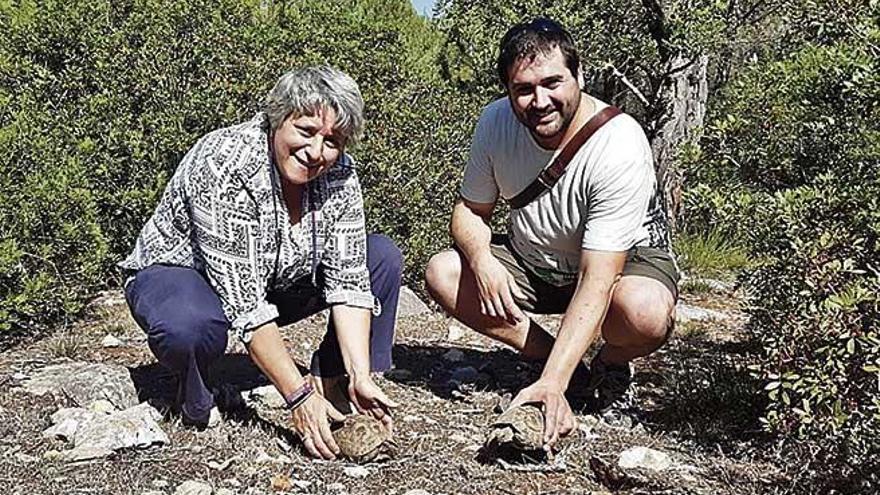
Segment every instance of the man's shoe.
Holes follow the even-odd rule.
[[[592,402],[589,408],[596,412],[604,412],[612,407],[619,410],[625,410],[631,408],[633,404],[632,371],[629,363],[622,365],[610,365],[605,363],[600,359],[601,351],[593,359],[590,365],[590,384],[588,388]]]

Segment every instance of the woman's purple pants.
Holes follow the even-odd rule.
[[[138,272],[125,289],[126,299],[134,319],[146,333],[149,347],[161,364],[178,374],[180,382],[179,397],[181,410],[186,419],[198,423],[206,421],[215,400],[205,382],[206,370],[225,353],[230,325],[223,312],[219,299],[202,274],[191,268],[166,265],[152,265]],[[402,254],[393,241],[383,235],[367,235],[367,262],[373,294],[381,303],[381,313],[371,318],[370,353],[372,371],[385,371],[391,367],[391,354],[402,270]],[[279,325],[292,323],[327,308],[320,288],[311,284],[310,277],[305,277],[289,292],[271,294],[266,298],[277,306],[280,314]],[[324,339],[312,356],[311,370],[316,376],[333,377],[346,373],[331,317]]]

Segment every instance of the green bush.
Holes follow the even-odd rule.
[[[777,193],[775,202],[760,218],[761,228],[752,235],[753,249],[764,254],[763,261],[747,280],[753,292],[751,331],[766,351],[766,359],[756,372],[766,385],[764,389],[771,403],[763,420],[766,426],[789,437],[804,439],[821,453],[819,463],[831,462],[840,478],[826,480],[831,483],[856,481],[877,472],[880,447],[880,301],[880,245],[877,238],[880,233],[880,182],[876,177],[854,184],[846,179],[829,174],[817,179],[813,184]]]
[[[744,239],[755,264],[745,275],[751,319],[749,328],[753,339],[762,344],[766,356],[754,372],[763,382],[769,405],[762,422],[786,440],[812,452],[803,481],[813,490],[863,491],[877,480],[880,430],[880,312],[880,179],[876,176],[880,159],[880,81],[876,43],[880,36],[876,29],[863,32],[857,25],[854,38],[829,44],[808,44],[782,59],[759,62],[741,72],[726,90],[702,144],[702,156],[689,167],[691,179],[704,185],[691,188],[687,195],[689,224],[713,225],[726,234]]]

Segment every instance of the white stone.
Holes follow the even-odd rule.
[[[421,489],[414,489],[408,491],[403,494],[406,495],[431,495],[431,493],[425,490]]]
[[[280,392],[272,385],[265,386],[242,392],[243,399],[249,407],[255,407],[261,405],[269,408],[280,409],[286,407],[286,402]]]
[[[211,495],[213,491],[211,485],[199,481],[191,480],[185,482],[178,486],[178,487],[174,493],[176,495]]]
[[[151,490],[149,491],[144,492],[140,495],[165,495],[165,493],[161,491],[155,490]]]
[[[215,461],[208,461],[207,464],[209,468],[222,471],[229,467],[237,458],[233,457],[225,460],[219,463]]]
[[[89,403],[88,409],[96,413],[109,414],[113,413],[117,411],[116,407],[108,400],[101,399],[94,401],[90,404]]]
[[[618,461],[618,466],[625,469],[638,468],[646,469],[654,471],[663,471],[672,467],[672,462],[668,454],[660,451],[645,447],[640,446],[628,449],[620,454]]]
[[[215,493],[215,495],[236,495],[236,492],[227,488],[219,488]]]
[[[207,424],[207,428],[212,429],[218,427],[222,422],[222,416],[218,408],[215,406],[210,410],[209,415],[209,419]]]
[[[124,344],[120,339],[110,334],[108,334],[103,338],[101,343],[102,347],[107,348],[114,348],[123,346]]]
[[[365,478],[371,474],[371,471],[367,468],[363,466],[348,466],[343,469],[344,475],[355,478]]]
[[[145,403],[111,414],[98,413],[82,408],[71,408],[61,409],[51,416],[56,424],[43,432],[43,437],[60,438],[73,443],[73,449],[61,452],[63,461],[80,461],[108,456],[117,450],[128,448],[145,448],[157,444],[166,444],[170,441],[156,421],[162,417],[149,403]]]
[[[20,452],[15,454],[15,459],[20,462],[25,464],[39,462],[40,458]]]
[[[338,492],[346,490],[346,486],[342,483],[336,482],[337,483],[332,483],[327,485],[326,487],[328,491],[333,491]]]
[[[78,404],[89,404],[98,400],[107,400],[120,410],[126,409],[137,405],[139,401],[128,368],[123,366],[98,363],[72,362],[58,365],[53,365],[37,370],[22,383],[24,390],[31,394],[41,396],[49,394],[59,398],[70,400]]]
[[[449,326],[446,338],[446,340],[455,342],[460,340],[466,335],[467,331],[458,325],[453,324]]]
[[[415,316],[430,313],[431,311],[429,308],[412,290],[405,286],[401,287],[398,303],[397,314],[397,318]]]
[[[456,349],[451,349],[442,355],[443,359],[449,362],[459,362],[463,361],[464,357],[464,353],[460,350]]]
[[[682,302],[679,302],[676,307],[676,318],[677,322],[682,323],[693,321],[702,321],[723,320],[728,319],[728,316],[721,312],[686,304]]]
[[[169,482],[165,480],[159,479],[152,481],[152,485],[157,488],[166,488],[169,486]]]

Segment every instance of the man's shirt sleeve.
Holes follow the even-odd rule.
[[[460,191],[460,195],[465,199],[477,203],[494,203],[498,200],[499,190],[494,175],[492,164],[492,159],[490,151],[492,126],[488,112],[484,111],[477,124],[471,144],[468,162],[466,166]]]

